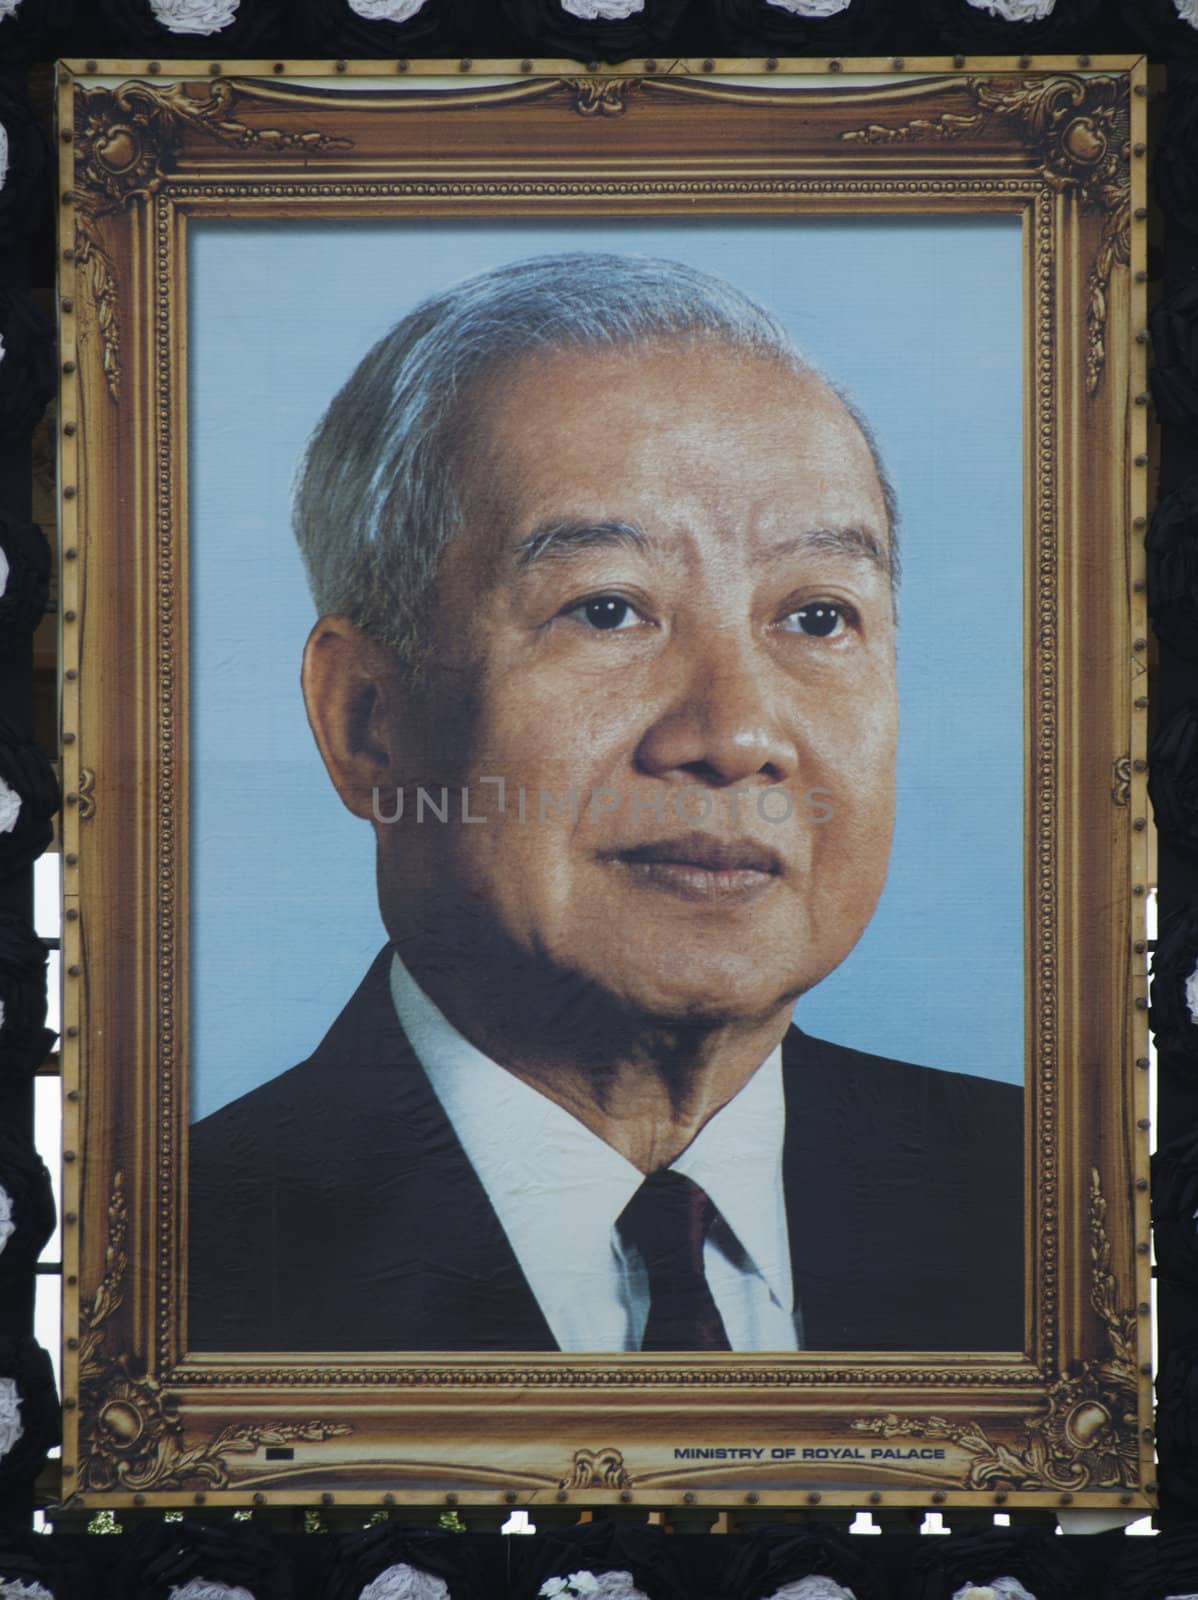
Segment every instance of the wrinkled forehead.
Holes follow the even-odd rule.
[[[464,504],[484,499],[492,514],[519,492],[521,471],[542,458],[551,432],[561,444],[567,417],[571,421],[570,445],[591,441],[618,469],[622,456],[631,459],[645,433],[684,426],[726,444],[733,430],[747,449],[769,429],[793,429],[795,448],[824,459],[829,473],[867,483],[877,490],[882,537],[892,532],[889,492],[868,427],[834,385],[793,351],[744,345],[717,334],[664,335],[620,343],[559,345],[498,358],[462,393],[457,414],[459,489]],[[736,462],[725,455],[730,475]]]
[[[758,554],[799,533],[865,552],[894,580],[887,497],[869,441],[846,404],[818,373],[780,354],[709,339],[672,339],[613,346],[583,346],[533,353],[502,363],[462,399],[455,452],[461,522],[439,566],[438,586],[446,603],[506,588],[529,563],[529,551],[612,545],[611,531],[620,526],[636,548],[661,556],[750,538]]]

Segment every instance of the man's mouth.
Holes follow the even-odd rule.
[[[644,887],[663,891],[688,900],[736,901],[754,898],[767,891],[784,872],[782,858],[774,851],[749,839],[728,840],[700,832],[692,832],[682,835],[603,851],[602,859],[619,863]]]

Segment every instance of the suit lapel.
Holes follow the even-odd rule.
[[[339,1279],[354,1291],[364,1327],[393,1347],[454,1350],[552,1350],[558,1348],[477,1175],[471,1166],[395,1014],[389,987],[390,949],[381,954],[309,1064],[323,1082],[338,1081],[353,1098],[351,1113],[340,1120],[345,1150],[333,1153],[329,1176],[341,1196],[342,1224],[338,1229]]]

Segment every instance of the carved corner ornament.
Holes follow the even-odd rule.
[[[1091,1169],[1089,1219],[1092,1278],[1090,1304],[1104,1326],[1110,1353],[1104,1358],[1081,1362],[1049,1388],[1044,1411],[1024,1419],[1025,1441],[1017,1448],[993,1441],[979,1424],[937,1417],[900,1417],[895,1413],[854,1419],[852,1429],[883,1438],[910,1437],[947,1440],[965,1453],[970,1461],[962,1487],[968,1490],[994,1489],[1035,1490],[1133,1489],[1139,1484],[1135,1310],[1119,1309],[1119,1282],[1110,1269],[1111,1250],[1106,1230],[1106,1207],[1097,1170]]]
[[[150,1375],[134,1373],[127,1355],[110,1356],[105,1350],[106,1324],[123,1301],[128,1267],[128,1209],[122,1172],[115,1172],[108,1210],[108,1236],[102,1281],[82,1311],[79,1350],[81,1428],[77,1490],[99,1493],[225,1488],[229,1485],[228,1455],[250,1453],[263,1446],[318,1442],[352,1433],[350,1425],[317,1420],[232,1424],[201,1445],[189,1447],[169,1394]]]
[[[254,147],[264,152],[308,155],[352,148],[353,140],[312,130],[296,131],[251,127],[237,120],[238,91],[228,80],[217,79],[196,87],[180,82],[159,87],[135,79],[116,87],[79,88],[75,102],[75,260],[89,275],[101,346],[102,366],[111,398],[119,400],[121,380],[120,339],[116,274],[113,260],[102,244],[95,224],[106,215],[152,197],[171,173],[184,132],[191,128],[235,148]]]
[[[1089,394],[1097,394],[1105,365],[1109,286],[1114,267],[1130,262],[1130,140],[1127,84],[1107,75],[1082,76],[1070,74],[1044,78],[967,79],[966,87],[977,108],[973,113],[948,113],[932,118],[919,118],[894,126],[873,124],[841,134],[844,141],[876,144],[935,139],[949,142],[979,134],[993,117],[1016,122],[1039,161],[1044,183],[1058,192],[1074,193],[1081,203],[1104,214],[1102,232],[1087,281],[1086,383]]]

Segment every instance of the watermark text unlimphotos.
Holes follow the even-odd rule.
[[[650,817],[660,824],[709,822],[735,827],[757,820],[776,825],[798,822],[820,826],[833,818],[832,793],[815,786],[794,793],[781,785],[713,789],[695,784],[648,791],[633,789],[626,793],[605,786],[557,791],[511,784],[502,776],[481,775],[477,787],[417,786],[410,790],[373,788],[371,809],[375,821],[389,825],[401,822],[482,825],[500,817],[513,818],[520,824],[601,819],[623,811],[634,824]]]

